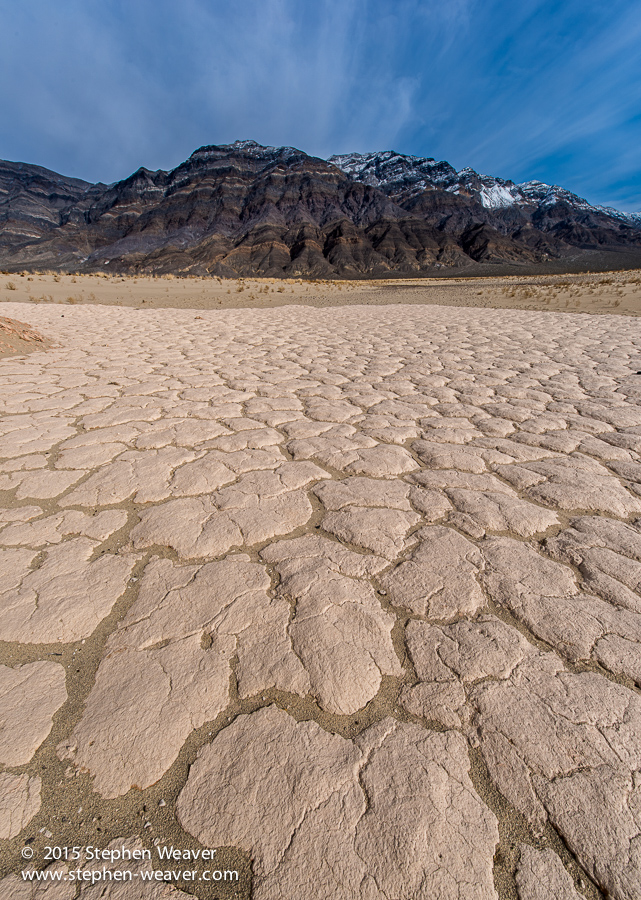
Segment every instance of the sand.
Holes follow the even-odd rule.
[[[622,272],[570,275],[480,277],[476,278],[402,279],[350,281],[307,281],[300,279],[240,279],[159,277],[141,276],[35,274],[31,273],[0,275],[0,302],[52,302],[73,305],[92,303],[148,308],[232,309],[269,308],[293,304],[319,307],[340,305],[427,304],[469,307],[564,311],[637,316],[641,313],[641,269]]]

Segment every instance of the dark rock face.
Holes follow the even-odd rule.
[[[240,140],[232,145],[202,147],[172,172],[140,170],[119,183],[92,185],[26,164],[0,162],[0,266],[6,269],[40,268],[198,274],[333,277],[440,274],[485,268],[539,266],[604,250],[641,256],[641,219],[597,207],[564,190],[535,182],[519,185],[464,169],[458,174],[448,163],[393,153],[339,155],[326,161],[289,147],[271,148]]]
[[[5,255],[26,242],[35,241],[48,236],[60,226],[65,211],[83,198],[91,185],[78,179],[66,178],[47,169],[32,165],[0,161],[0,253]]]

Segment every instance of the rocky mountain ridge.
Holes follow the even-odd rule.
[[[512,181],[477,173],[474,169],[467,167],[457,172],[449,163],[431,158],[405,155],[390,151],[378,153],[335,155],[328,159],[355,180],[375,186],[395,197],[415,196],[425,190],[445,190],[455,194],[473,197],[487,209],[496,209],[515,205],[520,206],[551,205],[560,201],[569,203],[578,209],[591,210],[608,215],[633,225],[641,225],[641,213],[627,214],[610,207],[595,206],[577,195],[557,185],[551,185],[535,180],[516,184]]]
[[[379,277],[389,275],[475,274],[483,271],[558,266],[594,268],[641,262],[641,218],[593,205],[564,189],[534,181],[518,184],[465,169],[458,172],[447,162],[392,152],[339,155],[324,161],[291,147],[266,147],[251,141],[201,147],[172,171],[141,169],[115,184],[91,184],[27,164],[0,162],[0,265],[3,269],[46,268],[80,271],[165,272],[235,276]]]

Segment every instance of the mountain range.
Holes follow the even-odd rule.
[[[641,216],[593,205],[565,189],[535,181],[518,184],[466,168],[458,172],[447,162],[392,152],[337,155],[324,160],[290,147],[265,147],[251,140],[200,148],[172,171],[140,169],[127,178],[112,184],[92,184],[30,164],[0,161],[0,268],[6,271],[35,269],[242,276],[344,278],[608,269],[641,265]]]

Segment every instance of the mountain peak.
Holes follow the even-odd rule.
[[[294,154],[307,155],[295,148],[286,146],[277,147],[261,144],[253,140],[237,140],[232,143],[217,145],[205,145],[199,148],[191,154],[190,159],[212,156],[220,157],[238,154],[257,158],[270,157]]]
[[[458,172],[446,161],[386,151],[332,155],[327,162],[291,147],[269,147],[252,140],[238,140],[228,144],[202,146],[174,170],[153,172],[143,167],[114,185],[90,185],[21,163],[0,163],[0,268],[43,268],[210,274],[331,277],[357,277],[444,274],[449,270],[483,272],[499,266],[522,272],[524,266],[546,269],[552,260],[570,259],[574,267],[610,265],[610,260],[641,258],[641,218],[594,206],[569,191],[537,181],[517,183],[464,168]]]

